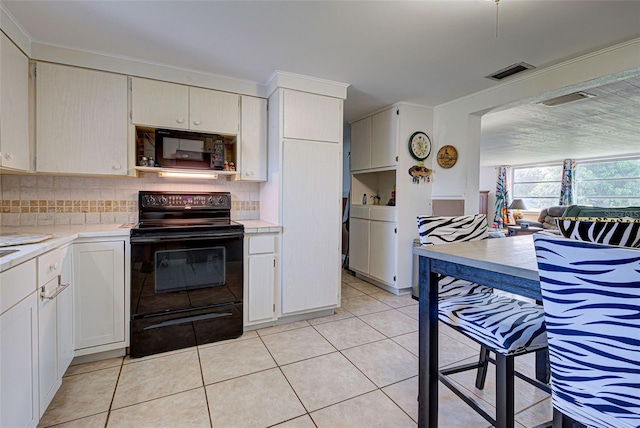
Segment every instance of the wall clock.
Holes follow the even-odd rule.
[[[409,150],[412,157],[419,161],[424,161],[429,155],[431,151],[431,142],[429,138],[426,133],[420,131],[413,133],[409,139]]]
[[[437,162],[440,167],[447,169],[453,167],[457,161],[458,155],[457,151],[454,147],[450,145],[446,145],[441,148],[438,152],[437,157]]]

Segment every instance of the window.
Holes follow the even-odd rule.
[[[560,194],[562,171],[562,165],[553,165],[540,167],[513,168],[513,182],[511,200],[518,198],[523,199],[528,209],[535,210],[539,210],[551,206],[558,205]]]
[[[615,207],[636,206],[640,205],[640,158],[623,160],[600,162],[586,162],[576,163],[576,169],[575,173],[576,179],[574,200],[576,204],[604,207]]]

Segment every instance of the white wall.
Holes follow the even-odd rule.
[[[493,88],[470,95],[434,108],[434,151],[445,145],[453,145],[457,150],[459,155],[457,165],[447,170],[435,165],[435,179],[433,185],[433,196],[465,195],[465,212],[470,215],[477,210],[480,186],[480,170],[479,166],[480,146],[480,127],[482,114],[499,110],[505,106],[515,106],[523,100],[530,102],[542,100],[551,94],[558,95],[602,85],[602,81],[597,79],[620,73],[640,74],[640,38],[630,41],[547,68],[532,72],[500,84]]]

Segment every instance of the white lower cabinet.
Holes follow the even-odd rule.
[[[262,233],[258,234],[248,234],[245,238],[245,258],[246,262],[244,276],[244,297],[243,301],[244,313],[244,325],[248,326],[273,321],[276,317],[275,305],[276,279],[277,272],[276,265],[277,258],[278,234],[270,233]]]
[[[396,280],[395,270],[396,250],[396,222],[374,221],[370,221],[370,247],[369,251],[370,263],[369,274],[373,277],[387,284],[395,284]]]
[[[0,427],[37,427],[39,416],[38,381],[38,303],[35,259],[0,273]]]
[[[38,257],[38,287],[39,303],[38,307],[39,391],[40,417],[45,412],[62,383],[62,377],[73,359],[73,309],[72,246],[66,247],[54,250]]]
[[[126,281],[125,283],[128,251],[126,251],[124,240],[73,243],[73,270],[74,290],[75,338],[75,355],[77,356],[121,348],[125,348],[128,336],[126,329],[127,323],[124,315],[128,315]]]
[[[395,207],[381,207],[369,208],[352,206],[350,219],[349,242],[349,268],[353,271],[387,285],[395,287],[397,277],[396,273],[397,237],[397,223],[395,219]]]

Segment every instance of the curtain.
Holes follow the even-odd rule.
[[[504,228],[508,222],[509,191],[508,180],[508,167],[498,167],[497,170],[496,197],[495,212],[493,224],[493,228]]]
[[[573,193],[574,181],[575,165],[575,161],[570,159],[565,159],[563,162],[563,167],[561,185],[561,189],[559,205],[564,206],[568,206],[573,204]]]

